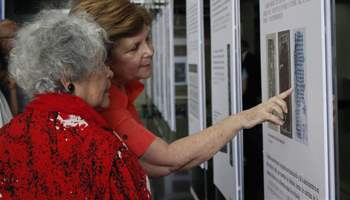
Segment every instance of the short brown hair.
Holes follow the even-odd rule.
[[[79,0],[73,7],[72,12],[77,9],[82,8],[94,18],[107,33],[111,42],[114,43],[119,39],[125,37],[129,37],[134,36],[138,34],[143,30],[143,24],[150,25],[152,21],[152,18],[144,7],[136,5],[128,0]]]

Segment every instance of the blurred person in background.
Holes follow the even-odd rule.
[[[12,48],[12,39],[18,29],[18,25],[13,21],[5,19],[6,20],[0,20],[0,36],[1,50],[5,56],[4,65],[2,72],[3,73],[0,78],[0,88],[6,99],[11,109],[13,116],[17,116],[20,113],[24,113],[25,107],[28,103],[27,99],[24,97],[24,93],[22,89],[18,87],[16,83],[7,75],[7,71],[8,65],[10,61],[10,57],[9,53]]]
[[[9,106],[3,94],[0,89],[0,127],[9,122],[13,118],[13,114],[12,114]],[[3,79],[8,79],[10,87],[11,86],[13,86],[13,79],[9,78],[11,77],[6,77],[7,75],[7,67],[6,69],[7,64],[5,63],[7,63],[5,55],[1,49],[0,50],[0,78]],[[16,105],[14,102],[12,105]],[[13,92],[16,94],[16,91]],[[12,87],[11,87],[12,89],[14,88]],[[14,90],[16,89],[15,87]]]

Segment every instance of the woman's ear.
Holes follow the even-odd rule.
[[[62,77],[61,76],[60,80],[64,88],[68,91],[69,91],[68,86],[70,83],[70,82],[65,79]]]

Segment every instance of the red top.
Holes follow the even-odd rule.
[[[122,92],[117,86],[113,84],[109,90],[110,94],[110,105],[107,109],[103,109],[98,111],[101,116],[105,119],[111,128],[119,134],[127,145],[136,155],[138,157],[142,156],[144,152],[148,149],[152,142],[155,140],[156,136],[144,127],[133,104],[135,100],[140,94],[144,90],[144,85],[138,81],[124,85],[126,89],[128,95]]]
[[[11,198],[16,199],[145,199],[152,197],[146,186],[146,174],[137,161],[135,155],[128,149],[115,132],[106,126],[106,122],[88,105],[81,98],[66,94],[46,94],[40,95],[27,106],[25,112],[12,120],[0,129],[0,197],[7,199]]]

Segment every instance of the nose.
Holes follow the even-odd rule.
[[[114,76],[114,73],[113,72],[108,65],[105,64],[106,68],[105,66],[105,73],[107,78],[110,79]]]
[[[144,46],[145,51],[144,56],[145,58],[149,57],[153,57],[154,51],[153,45],[152,42],[148,42],[148,44],[146,41],[146,44]]]

